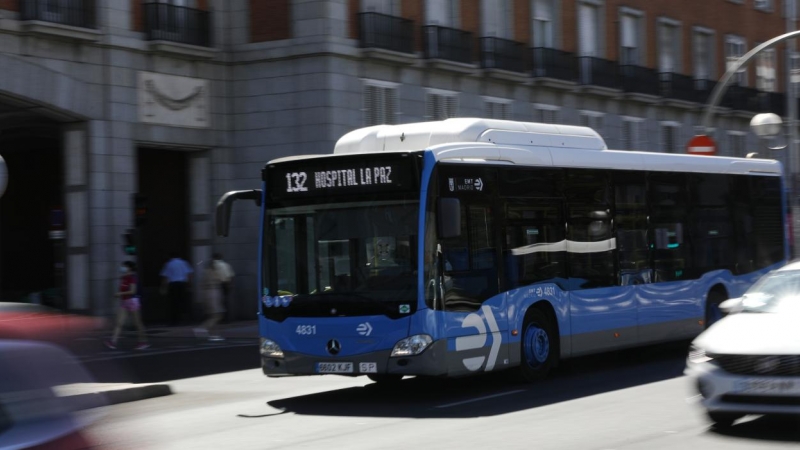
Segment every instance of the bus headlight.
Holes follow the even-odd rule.
[[[413,356],[422,353],[433,341],[430,335],[423,334],[408,337],[397,342],[391,353],[391,357]]]
[[[260,340],[260,354],[265,357],[278,358],[284,358],[284,354],[282,350],[276,342],[272,340],[261,337]]]

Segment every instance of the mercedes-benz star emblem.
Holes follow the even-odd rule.
[[[340,351],[341,349],[341,345],[338,340],[332,339],[327,342],[326,348],[329,354],[333,355],[337,355]]]

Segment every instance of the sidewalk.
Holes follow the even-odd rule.
[[[252,320],[250,321],[239,321],[218,325],[218,334],[227,339],[258,338],[258,320]],[[192,325],[186,325],[174,327],[162,326],[164,327],[147,327],[148,338],[168,337],[173,338],[195,338],[194,329],[199,327],[199,323]]]
[[[173,393],[169,384],[161,383],[138,384],[134,383],[79,383],[70,385],[60,386],[54,389],[56,395],[76,406],[76,409],[87,409],[130,402],[169,395]],[[256,341],[258,337],[258,323],[255,319],[251,321],[239,321],[218,325],[219,334],[228,340],[252,339]],[[151,343],[155,344],[162,339],[196,339],[194,331],[198,324],[173,327],[149,327],[145,330]],[[98,341],[106,338],[111,330],[98,330],[96,337]],[[126,329],[122,335],[132,337],[136,334],[134,330]],[[136,355],[146,355],[147,350]]]

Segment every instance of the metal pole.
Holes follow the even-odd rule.
[[[711,130],[710,122],[713,111],[719,103],[725,92],[732,78],[741,67],[746,65],[752,58],[762,51],[772,47],[778,43],[791,38],[800,37],[800,31],[792,31],[776,37],[759,45],[741,57],[733,64],[728,69],[721,79],[716,85],[712,92],[701,122],[702,129],[707,133]]]

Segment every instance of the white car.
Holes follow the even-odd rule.
[[[702,399],[701,403],[714,423],[719,427],[726,427],[745,414],[800,414],[800,262],[795,262],[765,275],[740,298],[727,300],[719,306],[728,315],[712,325],[693,341],[687,360],[686,372]]]

